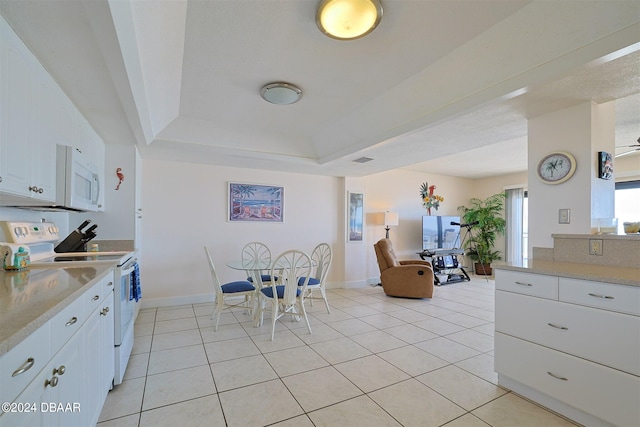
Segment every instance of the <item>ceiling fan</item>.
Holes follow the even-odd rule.
[[[640,136],[635,144],[619,146],[616,146],[616,148],[630,148],[630,150],[615,155],[616,158],[619,157],[627,155],[635,152],[640,151]]]

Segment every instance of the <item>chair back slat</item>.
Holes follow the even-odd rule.
[[[243,262],[249,262],[264,261],[268,266],[271,262],[271,252],[269,248],[264,244],[260,242],[255,241],[247,244],[243,247],[242,254],[242,258]]]
[[[214,284],[215,289],[217,293],[222,293],[222,290],[221,283],[217,275],[215,268],[209,249],[208,249],[206,245],[204,248],[208,261],[209,268],[211,273],[212,280]]]
[[[313,262],[316,266],[316,269],[314,277],[322,283],[324,283],[328,274],[332,260],[332,254],[331,247],[326,243],[319,243],[313,251],[311,257]]]
[[[284,304],[295,304],[297,293],[299,289],[297,280],[301,277],[306,277],[302,286],[299,291],[303,293],[306,289],[311,271],[312,264],[311,259],[306,253],[298,250],[289,250],[279,255],[274,262],[271,271],[271,276],[277,275],[281,278],[279,284],[284,286],[284,294],[281,302]],[[276,284],[272,283],[274,291],[276,293]]]

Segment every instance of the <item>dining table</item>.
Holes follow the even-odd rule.
[[[235,260],[226,263],[227,267],[237,270],[242,270],[246,272],[247,276],[251,278],[254,284],[258,290],[264,285],[262,281],[262,273],[265,271],[270,271],[272,267],[272,263],[268,261],[260,260]]]
[[[255,305],[260,304],[259,297],[259,291],[263,288],[264,284],[262,280],[262,274],[267,270],[269,275],[273,264],[269,261],[261,260],[252,260],[244,259],[242,260],[235,260],[227,262],[226,266],[235,270],[245,271],[248,278],[251,278],[256,290],[255,301]],[[260,319],[258,307],[255,306],[251,308],[254,316],[254,327],[260,327]]]
[[[271,274],[271,269],[274,267],[273,262],[262,260],[254,260],[244,259],[242,260],[235,260],[227,262],[226,266],[232,269],[246,272],[247,276],[251,278],[256,289],[256,293],[255,300],[257,304],[260,304],[259,299],[259,292],[264,286],[262,279],[263,271],[266,274]],[[252,307],[254,318],[254,323],[255,327],[260,327],[260,317],[258,307]],[[312,260],[311,263],[312,267],[317,264]]]

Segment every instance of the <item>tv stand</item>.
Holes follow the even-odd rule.
[[[453,283],[465,282],[471,280],[461,263],[457,258],[465,253],[462,249],[428,249],[416,253],[424,260],[430,259],[433,267],[434,275],[434,284],[437,286]]]

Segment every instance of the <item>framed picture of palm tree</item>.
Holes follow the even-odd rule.
[[[280,223],[284,222],[284,187],[280,186],[237,183],[229,182],[228,195],[228,222],[265,222]]]
[[[348,206],[347,235],[347,242],[363,242],[364,217],[364,193],[347,192]]]

